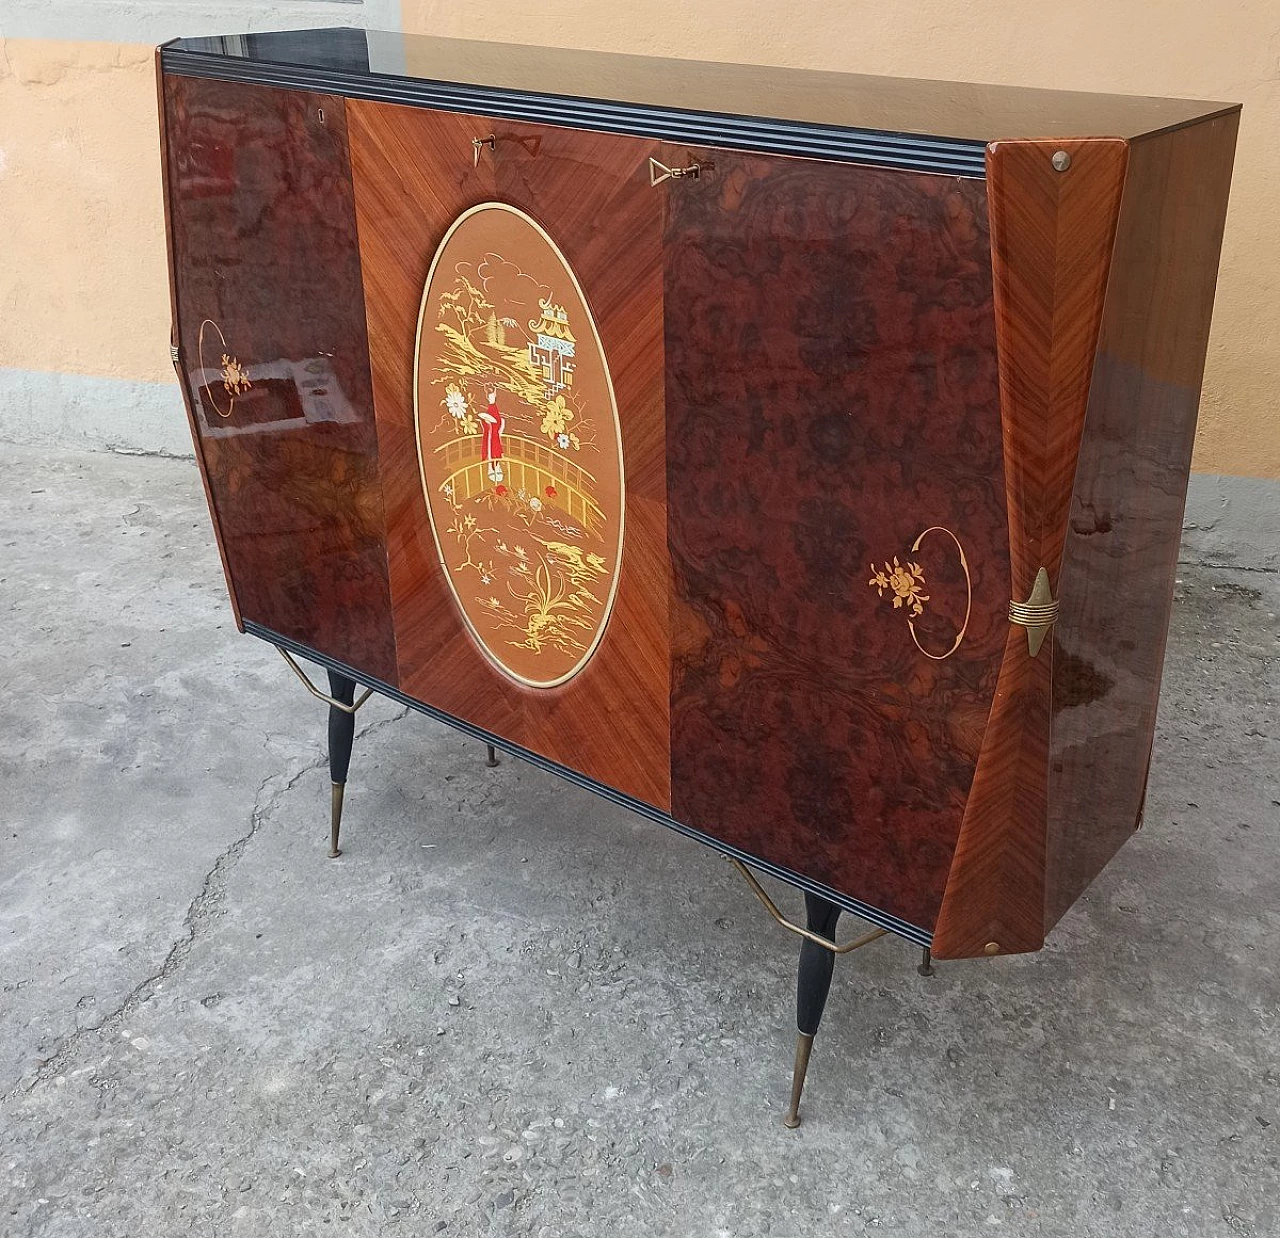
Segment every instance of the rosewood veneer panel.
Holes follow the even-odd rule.
[[[390,578],[401,689],[419,699],[665,810],[669,809],[668,619],[661,322],[661,194],[649,186],[647,157],[657,145],[629,139],[353,100],[348,105],[379,439],[389,521]],[[626,533],[615,605],[600,647],[580,672],[560,687],[531,689],[495,670],[466,631],[440,566],[422,490],[414,431],[413,376],[416,323],[427,270],[447,227],[468,207],[496,199],[527,211],[547,229],[578,278],[594,317],[613,380],[622,435],[626,493]],[[497,144],[473,166],[472,139],[492,134]]]
[[[1002,142],[991,145],[988,160],[993,265],[1013,597],[1025,601],[1042,566],[1046,569],[1054,596],[1058,596],[1063,539],[1082,433],[1127,155],[1125,141],[1100,139],[1068,142]],[[996,696],[935,934],[934,951],[942,958],[1036,950],[1043,944],[1050,691],[1053,653],[1047,641],[1033,659],[1024,629],[1009,626]],[[1070,169],[1058,172],[1051,159],[1060,150],[1070,155]]]
[[[1054,630],[1053,712],[1049,778],[1047,925],[1055,924],[1139,823],[1150,756],[1219,255],[1226,212],[1238,117],[1230,115],[1132,143],[1062,566],[1060,618]]]
[[[170,75],[164,81],[169,213],[180,374],[183,380],[239,615],[394,684],[396,680],[376,444],[343,102],[340,98]],[[224,359],[242,368],[227,372],[236,389],[224,385]]]
[[[980,181],[713,151],[714,174],[670,186],[665,268],[668,518],[673,571],[671,700],[673,813],[711,834],[929,930],[936,917],[1004,650],[1009,572],[985,190]],[[910,551],[919,534],[938,525],[952,531],[963,547],[972,579],[972,609],[962,642],[951,657],[932,660],[911,640],[908,612],[869,584],[871,574],[896,558],[921,565],[927,597],[915,622],[920,645],[940,656],[963,629],[967,588],[954,543],[939,531]]]

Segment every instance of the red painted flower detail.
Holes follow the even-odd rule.
[[[552,498],[556,497],[557,492],[555,487],[553,485],[549,485],[545,488],[545,492],[548,498]]]
[[[504,496],[507,492],[507,487],[502,484],[496,485],[495,491],[498,496]]]

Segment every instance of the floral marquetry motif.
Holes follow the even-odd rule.
[[[910,562],[904,565],[899,563],[898,556],[893,556],[892,564],[885,562],[883,569],[878,570],[872,567],[872,575],[868,584],[878,589],[879,596],[884,597],[887,592],[892,592],[894,609],[905,606],[910,614],[917,616],[923,614],[923,604],[931,599],[922,592],[925,583],[923,569],[918,563]]]
[[[551,687],[567,681],[585,665],[603,636],[616,588],[623,537],[623,468],[620,432],[609,370],[584,293],[556,244],[531,217],[504,203],[487,203],[464,212],[448,230],[430,267],[419,318],[416,381],[416,425],[423,490],[441,565],[467,628],[489,660],[508,676],[531,687]]]
[[[927,537],[932,534],[945,534],[954,544],[965,586],[965,612],[953,642],[943,653],[931,652],[921,642],[914,622],[925,614],[925,604],[931,602],[931,595],[924,592],[926,585],[925,571],[921,564],[909,558],[902,564],[896,555],[879,570],[872,563],[868,585],[876,589],[880,598],[891,597],[894,609],[903,609],[907,617],[907,626],[913,641],[922,654],[936,661],[945,660],[959,649],[967,630],[972,608],[972,581],[962,545],[951,531],[940,526],[933,526],[919,535],[912,544],[911,553],[916,554]]]
[[[208,405],[222,418],[229,418],[234,411],[237,397],[246,394],[253,386],[247,368],[227,350],[227,339],[219,323],[207,318],[201,322],[198,334],[197,351],[201,378],[200,391]],[[221,353],[215,366],[212,359],[206,360],[206,348],[212,346],[215,334],[221,347]]]
[[[241,395],[248,391],[252,386],[246,371],[235,357],[223,352],[221,360],[222,364],[221,373],[224,390],[231,396]]]

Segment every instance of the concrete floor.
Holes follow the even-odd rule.
[[[915,947],[890,938],[842,962],[813,1065],[803,1128],[781,1128],[792,1049],[793,948],[723,861],[693,844],[511,759],[491,771],[478,744],[380,700],[361,712],[342,861],[327,861],[323,714],[269,648],[233,630],[195,468],[190,462],[0,448],[0,827],[0,1235],[17,1236],[372,1234],[596,1236],[1030,1235],[1106,1238],[1280,1233],[1280,758],[1280,576],[1187,564],[1181,575],[1145,827],[1034,957],[949,964],[921,980]]]

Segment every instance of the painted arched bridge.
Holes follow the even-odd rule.
[[[542,443],[516,435],[504,435],[502,441],[504,483],[512,490],[522,489],[546,502],[546,488],[552,485],[556,492],[554,503],[589,532],[604,522],[604,515],[592,495],[596,480],[594,476],[563,455]],[[475,497],[494,485],[488,478],[488,463],[481,458],[481,435],[459,437],[435,449],[438,476],[445,473],[440,489],[450,486],[454,503]]]

